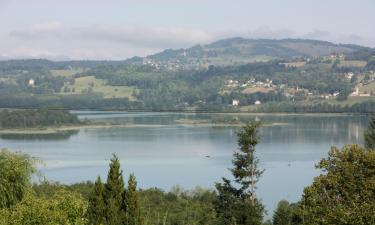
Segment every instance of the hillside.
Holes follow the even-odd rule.
[[[34,108],[58,105],[73,109],[87,109],[172,110],[238,111],[240,110],[261,111],[353,112],[375,112],[375,51],[370,48],[352,45],[339,45],[327,42],[310,40],[252,40],[240,38],[233,38],[215,42],[211,44],[176,50],[167,50],[144,58],[136,57],[122,61],[69,61],[57,62],[40,59],[0,61],[0,107],[17,108]],[[254,106],[256,102],[262,106]]]
[[[334,53],[338,54],[345,53],[352,53],[361,50],[369,50],[370,48],[354,45],[336,44],[324,41],[297,39],[283,39],[279,40],[273,39],[257,39],[231,38],[217,41],[213,43],[205,45],[197,45],[190,48],[173,50],[169,49],[159,53],[145,57],[143,61],[149,64],[157,64],[169,62],[169,64],[178,63],[188,66],[218,65],[242,64],[257,61],[267,61],[273,59],[287,59],[305,57],[315,57],[326,56]],[[128,62],[141,62],[141,58],[138,58]]]

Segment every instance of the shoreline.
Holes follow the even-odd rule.
[[[85,124],[81,125],[70,125],[55,127],[45,127],[29,128],[25,129],[21,128],[13,128],[0,129],[0,135],[3,134],[54,134],[63,132],[76,131],[83,129],[91,129],[114,128],[156,128],[176,126],[197,127],[214,127],[218,128],[223,127],[240,127],[246,124],[244,123],[214,123],[206,122],[202,123],[196,122],[182,122],[176,121],[175,124],[166,125],[160,124],[95,124],[89,125]],[[289,124],[287,123],[274,123],[268,124],[266,123],[261,126],[284,126]]]

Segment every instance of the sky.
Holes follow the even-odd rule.
[[[120,60],[136,56],[146,56],[170,48],[184,48],[199,44],[206,44],[220,39],[233,37],[278,39],[287,38],[300,38],[324,40],[339,43],[359,44],[375,48],[375,0],[369,0],[186,0],[0,0],[0,59],[39,58],[44,58],[52,60]]]

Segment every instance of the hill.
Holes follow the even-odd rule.
[[[330,42],[304,39],[247,39],[239,37],[221,40],[205,45],[198,45],[185,49],[168,49],[159,53],[145,57],[143,61],[149,64],[159,64],[168,62],[172,65],[177,62],[186,66],[220,65],[241,64],[257,61],[267,61],[273,59],[288,59],[306,57],[317,57],[326,56],[334,53],[336,54],[351,53],[363,50],[372,50],[369,48],[355,45],[341,44],[335,44]],[[138,60],[133,62],[140,62],[139,57]]]
[[[135,57],[122,61],[69,61],[57,62],[40,59],[0,61],[0,107],[17,108],[36,108],[57,105],[72,109],[116,109],[139,110],[167,110],[244,111],[329,112],[375,112],[375,49],[353,45],[344,45],[321,41],[293,39],[276,40],[231,38],[204,45],[199,45],[184,49],[171,49],[145,57]]]

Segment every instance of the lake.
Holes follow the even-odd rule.
[[[235,126],[229,127],[212,126],[205,124],[190,124],[185,121],[244,121],[255,120],[260,121],[264,124],[260,130],[261,140],[257,148],[257,155],[260,160],[260,166],[266,170],[258,184],[257,195],[261,198],[267,209],[271,214],[279,200],[297,201],[301,196],[304,187],[313,181],[313,177],[320,173],[313,166],[322,158],[326,156],[331,146],[341,147],[348,143],[356,143],[363,144],[363,134],[369,120],[369,116],[361,115],[314,114],[301,115],[275,114],[209,114],[181,113],[152,113],[140,112],[134,113],[112,112],[76,111],[81,119],[89,119],[94,121],[109,122],[129,125],[129,127],[114,127],[82,129],[78,131],[49,135],[0,135],[0,148],[8,148],[12,150],[20,150],[42,159],[46,165],[40,168],[48,179],[66,183],[71,183],[89,180],[95,180],[98,175],[105,179],[111,154],[115,153],[119,156],[126,178],[131,171],[136,175],[140,188],[157,187],[168,190],[175,185],[179,185],[187,189],[197,186],[213,188],[215,182],[220,181],[222,176],[229,177],[233,150],[237,150],[236,131],[240,128]]]

